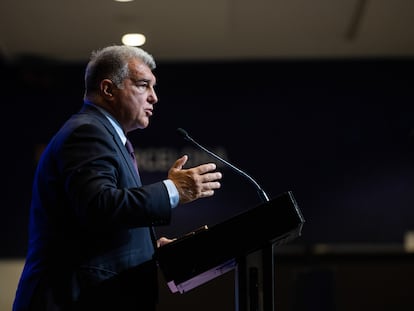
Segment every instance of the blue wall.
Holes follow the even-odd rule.
[[[150,127],[143,131],[135,131],[131,136],[141,161],[141,173],[145,183],[166,177],[165,162],[187,152],[195,165],[203,157],[176,134],[176,127],[183,127],[198,141],[208,148],[220,152],[231,162],[253,176],[271,197],[288,190],[293,192],[306,220],[302,236],[295,242],[304,244],[353,242],[376,243],[401,243],[406,230],[414,229],[414,176],[412,140],[414,119],[413,60],[306,60],[300,61],[278,61],[210,63],[159,63],[157,69],[159,101]],[[42,147],[70,114],[78,110],[82,102],[84,64],[56,64],[51,62],[27,60],[16,64],[2,64],[3,145],[1,157],[3,165],[1,205],[4,214],[0,219],[0,256],[23,256],[26,250],[27,232],[27,219],[32,179],[38,154]],[[178,235],[204,224],[212,225],[259,203],[259,198],[249,183],[226,168],[220,168],[224,175],[223,186],[215,197],[176,208],[171,226],[158,228],[160,234]]]

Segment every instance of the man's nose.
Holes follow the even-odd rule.
[[[158,98],[154,89],[152,88],[150,93],[149,96],[148,101],[152,104],[154,104],[158,102]]]

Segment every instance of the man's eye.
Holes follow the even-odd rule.
[[[139,91],[143,92],[147,90],[149,86],[149,84],[147,83],[137,83],[136,86],[137,87]]]

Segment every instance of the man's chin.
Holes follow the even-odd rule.
[[[149,123],[149,119],[148,119],[145,121],[140,123],[137,128],[142,129],[144,129],[148,127],[150,122]]]

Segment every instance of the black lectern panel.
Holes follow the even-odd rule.
[[[159,266],[172,292],[178,291],[182,293],[200,285],[234,268],[237,263],[237,259],[272,244],[279,245],[300,236],[304,219],[291,192],[286,192],[269,201],[252,208],[225,221],[207,228],[207,226],[178,239],[171,243],[159,248],[157,252],[157,258]]]

